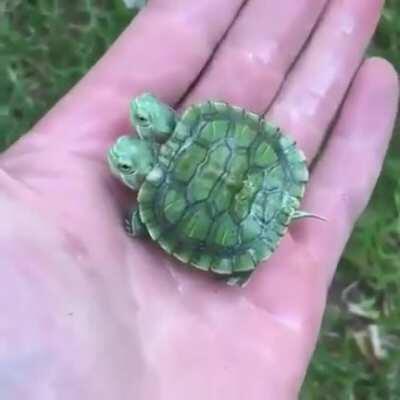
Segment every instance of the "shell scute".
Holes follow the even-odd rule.
[[[277,162],[278,160],[278,156],[270,144],[266,142],[262,142],[257,148],[254,155],[254,163],[259,167],[260,167],[264,168]]]
[[[212,262],[212,258],[210,255],[197,252],[199,253],[195,254],[191,261],[193,265],[197,268],[202,270],[207,271],[209,270]]]
[[[280,167],[278,163],[273,165],[268,169],[264,171],[264,186],[266,190],[267,191],[271,191],[279,189],[281,189],[285,181],[286,177],[285,171],[281,168]]]
[[[192,128],[198,128],[198,124],[202,121],[200,119],[202,116],[201,108],[197,105],[193,105],[189,108],[183,113],[180,124],[179,122],[173,134],[180,140],[184,140],[191,136],[192,136]]]
[[[184,263],[187,263],[191,261],[193,257],[193,249],[185,247],[181,248],[180,247],[178,251],[176,249],[173,254],[178,260],[179,260]]]
[[[270,223],[270,229],[264,230],[264,234],[263,234],[265,241],[265,245],[264,243],[263,247],[267,247],[270,249],[274,249],[277,243],[278,243],[285,232],[286,228],[282,226],[282,224],[274,220],[274,221]],[[260,258],[258,259],[263,259],[264,257]]]
[[[225,183],[222,179],[216,186],[214,190],[215,195],[212,198],[210,204],[215,214],[219,214],[230,209],[232,200],[234,195],[233,191],[229,186],[225,185]]]
[[[182,216],[187,206],[187,204],[183,191],[178,191],[174,189],[170,189],[167,193],[164,200],[164,204],[163,208],[165,216],[169,223],[177,223]]]
[[[224,174],[228,157],[229,157],[230,153],[229,149],[223,144],[209,152],[206,162],[198,167],[196,174],[190,182],[188,187],[189,195],[193,202],[207,200],[215,186]]]
[[[147,190],[140,190],[138,194],[138,201],[141,203],[151,203],[154,197],[157,193],[157,189],[156,187],[152,185],[147,185],[149,186],[145,189]]]
[[[208,240],[212,245],[216,245],[224,248],[229,247],[235,246],[238,242],[239,236],[238,232],[239,228],[229,213],[225,213],[215,220],[211,231]]]
[[[307,182],[309,178],[309,174],[307,168],[306,169],[303,165],[303,168],[294,168],[293,171],[293,175],[296,180],[302,183],[306,183]]]
[[[268,243],[262,240],[258,242],[255,245],[249,252],[254,260],[264,260],[272,254],[272,252],[267,244]]]
[[[229,165],[229,175],[231,180],[235,182],[242,182],[249,170],[249,157],[247,151],[237,150],[235,157],[233,157]]]
[[[277,191],[263,193],[259,193],[258,204],[268,204],[268,207],[259,207],[259,214],[261,219],[266,223],[272,220],[276,215],[277,210],[279,210],[279,206],[282,201],[282,192],[279,190],[275,190]]]
[[[249,253],[250,252],[246,252],[237,257],[237,261],[236,264],[234,268],[234,272],[244,272],[253,270],[255,268],[256,264],[253,258]]]
[[[174,171],[174,174],[177,180],[184,182],[189,182],[195,173],[200,163],[202,163],[206,158],[207,154],[206,150],[202,147],[195,143],[189,149],[176,160]]]
[[[159,224],[154,221],[152,222],[150,222],[150,221],[146,223],[146,226],[149,233],[153,240],[159,240],[159,239],[163,233],[162,228]]]
[[[232,258],[228,257],[224,257],[226,258],[218,258],[214,260],[213,259],[213,264],[211,268],[212,271],[218,274],[228,275],[232,274],[233,270],[233,262]]]
[[[180,237],[187,238],[192,240],[203,241],[205,240],[212,224],[212,221],[205,205],[200,205],[194,210],[192,210],[185,215],[182,220],[179,224]]]
[[[230,106],[225,102],[219,101],[216,101],[212,102],[208,102],[208,106],[210,104],[212,104],[213,109],[219,114],[225,114],[223,113],[229,112],[231,106]]]
[[[173,139],[179,143],[181,143],[185,141],[191,134],[190,130],[188,128],[187,124],[178,124],[174,133],[174,137]]]
[[[257,135],[257,130],[253,129],[247,124],[246,124],[245,121],[238,123],[235,124],[233,135],[232,135],[235,140],[237,144],[237,146],[244,147],[246,148],[252,144],[255,139]]]
[[[229,121],[223,120],[217,120],[203,124],[197,139],[199,142],[206,146],[211,145],[220,140],[226,137],[230,125]]]
[[[170,254],[174,254],[178,246],[178,243],[175,237],[174,237],[167,232],[163,232],[157,239],[157,240],[160,245],[166,252]]]
[[[215,184],[215,176],[214,176],[206,171],[202,171],[204,172],[198,175],[204,179],[194,179],[189,183],[188,190],[188,195],[192,202],[197,202],[207,200],[210,195],[211,191]]]
[[[260,234],[260,223],[253,217],[248,217],[240,226],[240,236],[241,242],[242,244],[246,244],[250,243],[257,238]]]

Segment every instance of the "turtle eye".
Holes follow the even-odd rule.
[[[141,126],[144,126],[149,124],[149,121],[147,117],[142,114],[136,114],[136,119]]]
[[[131,172],[132,168],[129,164],[124,163],[120,163],[118,166],[119,170],[125,173],[127,173]]]

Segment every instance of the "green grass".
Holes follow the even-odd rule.
[[[340,263],[332,290],[319,344],[315,353],[303,390],[302,399],[343,400],[400,400],[400,178],[400,142],[398,135],[400,128],[397,122],[396,133],[385,162],[384,169],[368,208],[358,223]],[[370,47],[369,54],[383,56],[392,62],[400,72],[400,0],[387,1],[378,30]]]
[[[368,209],[358,224],[341,262],[332,291],[319,345],[317,349],[303,389],[302,399],[342,400],[400,400],[400,217],[400,189],[398,177],[400,173],[400,142],[395,138],[385,164],[385,168]],[[134,15],[118,0],[0,0],[0,150],[6,148],[22,134],[80,78],[110,45]],[[369,53],[389,58],[400,71],[400,0],[388,0],[379,28]]]
[[[0,0],[0,149],[5,148],[22,134],[60,98],[97,60],[110,45],[132,18],[132,12],[127,10],[122,1],[114,0]]]

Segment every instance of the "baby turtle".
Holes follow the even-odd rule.
[[[305,158],[292,139],[282,134],[278,128],[269,124],[262,117],[235,106],[215,101],[191,105],[180,118],[173,109],[149,93],[145,93],[131,101],[131,120],[137,131],[139,137],[125,136],[118,138],[108,153],[108,161],[112,172],[131,188],[138,191],[138,206],[131,210],[126,221],[126,228],[132,236],[148,235],[168,253],[185,263],[205,271],[209,271],[222,277],[230,284],[244,284],[261,260],[265,260],[273,253],[292,220],[314,216],[298,210],[309,176]]]

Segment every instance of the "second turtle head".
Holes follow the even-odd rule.
[[[120,136],[110,149],[108,153],[108,163],[112,173],[116,176],[129,187],[135,190],[139,189],[144,179],[154,166],[156,162],[157,156],[154,145],[151,142],[130,136]]]
[[[130,106],[130,113],[131,121],[137,131],[139,136],[143,139],[161,142],[163,142],[171,135],[175,128],[176,124],[176,114],[174,110],[166,104],[157,99],[156,97],[149,93],[145,93],[133,99]]]

